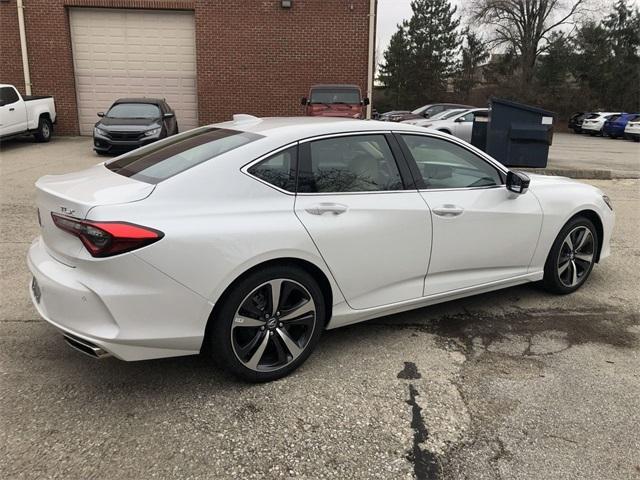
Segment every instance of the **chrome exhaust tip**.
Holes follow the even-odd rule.
[[[111,354],[105,350],[98,346],[86,340],[73,336],[69,334],[63,334],[63,338],[69,346],[78,351],[93,358],[100,359],[105,358],[111,356]]]

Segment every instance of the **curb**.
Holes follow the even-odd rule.
[[[526,172],[543,175],[554,176],[562,176],[577,179],[594,179],[601,180],[624,179],[636,179],[640,178],[640,173],[636,173],[618,172],[610,170],[588,169],[573,169],[551,168],[537,169],[539,168],[527,168],[522,170]]]

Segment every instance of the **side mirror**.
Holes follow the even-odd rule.
[[[300,102],[302,106],[306,106],[308,102],[308,101],[307,97],[302,97]]]
[[[362,103],[364,106],[368,106],[370,103],[370,99],[368,97],[364,97],[362,101]]]
[[[104,112],[99,112],[98,111],[97,116],[102,118],[103,116],[104,118],[105,114]]]
[[[519,172],[509,171],[507,175],[506,183],[506,187],[508,190],[517,194],[524,194],[527,190],[529,186],[530,182],[530,178],[526,174]]]
[[[170,112],[166,113],[164,113],[163,118],[172,118],[176,115],[174,113]]]

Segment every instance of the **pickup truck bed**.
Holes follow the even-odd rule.
[[[24,96],[22,97],[25,102],[27,101],[38,100],[42,99],[53,98],[53,96],[46,96],[48,95],[43,96],[27,95],[29,96]]]

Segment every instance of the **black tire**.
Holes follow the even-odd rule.
[[[554,242],[546,260],[544,270],[543,285],[548,291],[558,294],[568,294],[574,292],[583,285],[589,276],[593,268],[598,251],[600,238],[598,238],[597,231],[592,221],[585,217],[577,216],[570,220],[562,229]],[[569,270],[575,269],[577,263],[581,268],[585,266],[582,261],[574,260],[574,251],[569,258],[566,254],[565,240],[570,233],[583,228],[588,229],[591,235],[592,241],[591,247],[585,250],[592,253],[592,259],[588,267],[584,269],[582,273],[576,273],[577,281],[576,285],[568,285],[561,277],[559,273],[561,261],[565,259],[573,264],[569,268]]]
[[[308,273],[299,267],[283,265],[265,268],[251,273],[238,281],[224,297],[220,305],[213,313],[207,333],[207,344],[210,354],[221,367],[244,381],[253,382],[264,382],[276,380],[289,374],[302,365],[315,348],[324,329],[326,320],[326,309],[322,292],[316,280]],[[311,297],[315,306],[315,323],[301,343],[303,343],[302,352],[290,362],[278,367],[263,367],[259,365],[254,369],[248,367],[236,354],[234,348],[233,325],[236,315],[251,295],[267,283],[278,279],[283,279],[303,286]],[[267,341],[265,353],[276,352],[274,342],[284,345],[276,331],[260,327],[264,332],[258,332],[257,328],[247,335],[256,337],[252,341],[256,346],[263,341],[265,336],[272,335]],[[269,305],[265,305],[263,310],[270,310]],[[256,370],[261,368],[272,368],[269,370]],[[259,340],[257,335],[263,335]],[[286,350],[288,355],[292,350]]]
[[[42,143],[50,141],[53,131],[53,127],[51,122],[48,118],[41,117],[39,121],[38,127],[34,134],[36,141]]]

